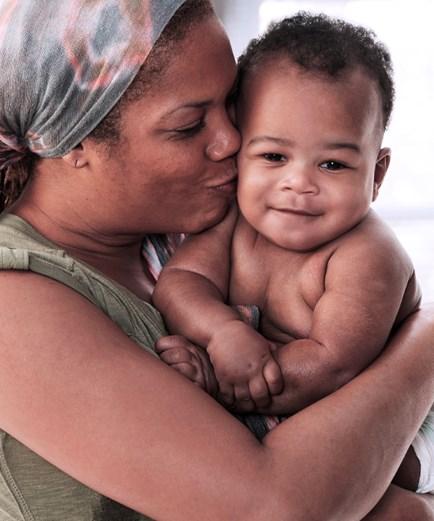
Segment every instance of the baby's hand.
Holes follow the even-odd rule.
[[[193,344],[183,337],[179,335],[161,337],[155,344],[155,349],[162,361],[176,370],[211,395],[215,397],[217,393],[217,382],[211,362],[208,355],[204,349]]]
[[[279,394],[282,390],[283,380],[279,366],[272,356],[273,345],[255,330],[241,321],[233,320],[223,325],[212,337],[207,349],[219,384],[220,394],[224,402],[230,405],[235,402],[252,400],[257,407],[268,405],[271,395]]]

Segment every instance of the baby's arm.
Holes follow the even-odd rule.
[[[232,236],[237,218],[237,208],[232,208],[223,221],[214,227],[201,233],[189,236],[177,250],[175,254],[164,268],[158,280],[152,299],[154,304],[164,316],[166,324],[171,333],[183,335],[198,345],[206,347],[210,340],[210,333],[216,326],[216,322],[239,319],[236,312],[222,303],[227,299],[230,271],[230,257]]]
[[[220,393],[229,404],[235,399],[241,400],[252,397],[257,404],[265,404],[269,402],[269,395],[280,392],[282,385],[280,370],[271,353],[272,344],[243,322],[237,311],[225,304],[228,294],[232,237],[238,214],[234,206],[222,222],[209,230],[188,238],[177,251],[160,276],[153,297],[153,302],[163,315],[167,326],[171,333],[184,336],[194,343],[207,349],[219,383]]]
[[[323,397],[345,384],[376,358],[385,344],[395,323],[418,308],[420,295],[410,260],[388,228],[371,214],[362,225],[343,239],[329,259],[324,279],[324,293],[314,307],[312,325],[309,338],[295,340],[281,347],[276,355],[284,376],[285,390],[281,395],[273,397],[272,405],[260,411],[277,414],[286,414],[295,412]]]

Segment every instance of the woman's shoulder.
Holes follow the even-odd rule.
[[[43,276],[72,289],[88,300],[102,311],[122,329],[126,335],[134,340],[140,345],[151,351],[155,341],[165,332],[161,317],[151,305],[142,301],[125,288],[116,283],[91,266],[72,257],[60,247],[48,240],[23,219],[13,214],[0,215],[0,287],[7,278],[14,277],[13,272],[29,273]],[[26,286],[29,297],[37,304],[39,295],[34,289],[34,277],[27,277],[23,282]],[[45,290],[54,291],[51,286]]]
[[[25,220],[14,214],[5,213],[0,215],[0,270],[39,271],[31,268],[32,260],[37,259],[36,264],[44,262],[53,266],[58,266],[71,271],[72,261],[61,248],[51,242],[38,232],[28,223]]]

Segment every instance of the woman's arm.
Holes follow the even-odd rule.
[[[381,500],[376,506],[362,521],[434,521],[434,496],[425,494],[426,495],[416,494],[393,485],[391,485]]]
[[[218,520],[225,519],[273,521],[317,519],[339,521],[359,520],[371,510],[384,492],[432,401],[434,392],[434,353],[431,347],[434,330],[434,310],[426,310],[409,319],[380,358],[361,375],[335,393],[300,412],[270,433],[262,445],[242,426],[204,392],[131,342],[112,322],[90,303],[71,290],[41,276],[25,273],[0,273],[0,426],[37,453],[90,487],[136,510],[160,520]]]

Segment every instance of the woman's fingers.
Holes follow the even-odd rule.
[[[206,353],[201,347],[193,344],[182,336],[178,335],[170,335],[159,339],[154,346],[162,361],[169,365],[175,369],[210,394],[215,396],[217,389],[217,383],[212,366]],[[233,401],[233,390],[229,395],[232,403]]]
[[[434,521],[434,497],[430,494],[417,494],[394,485],[391,485],[383,497],[377,505],[367,516],[363,518],[363,521]]]
[[[170,366],[177,371],[185,377],[202,388],[203,388],[203,382],[197,378],[197,373],[198,375],[196,368],[192,364],[188,363],[177,363]]]
[[[160,354],[163,351],[177,347],[187,348],[191,344],[183,336],[179,335],[170,335],[159,338],[155,344],[155,348],[156,352]]]
[[[192,363],[193,358],[191,353],[187,349],[183,347],[175,347],[173,348],[164,350],[159,353],[161,360],[165,362],[166,364],[171,365],[182,363]]]

